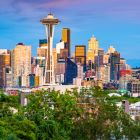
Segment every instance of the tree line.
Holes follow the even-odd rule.
[[[114,102],[112,102],[111,97],[108,96],[106,92],[98,87],[91,87],[90,89],[82,88],[79,94],[75,88],[71,91],[67,91],[63,94],[59,91],[46,91],[48,90],[37,91],[26,96],[28,103],[26,106],[21,106],[20,101],[20,96],[6,96],[1,90],[0,97],[0,140],[62,140],[105,140],[114,139],[119,140],[125,138],[129,140],[138,139],[140,138],[140,127],[139,122],[132,120],[129,115],[124,112],[122,108],[118,108]]]

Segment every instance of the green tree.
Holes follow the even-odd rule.
[[[103,140],[107,140],[114,137],[119,140],[124,136],[130,140],[140,138],[140,125],[139,121],[133,121],[128,114],[124,113],[124,111],[116,106],[115,102],[130,98],[128,97],[109,97],[107,92],[103,90],[98,87],[93,87],[89,88],[82,88],[79,94],[75,88],[73,91],[67,91],[63,94],[58,91],[39,91],[30,94],[26,96],[28,103],[26,106],[21,106],[19,103],[19,97],[13,96],[8,96],[1,93],[0,96],[0,140],[17,140],[21,139],[36,140],[96,140],[98,139]]]

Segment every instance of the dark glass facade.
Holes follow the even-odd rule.
[[[75,63],[69,58],[68,57],[65,61],[66,65],[65,63],[65,79],[64,83],[67,84],[72,84],[73,82],[73,78],[76,78],[77,76],[77,67],[76,63]]]
[[[29,84],[30,82],[29,86],[31,87],[34,87],[35,85],[35,74],[30,74],[29,77]]]
[[[39,42],[39,46],[43,46],[47,44],[47,42],[48,44],[47,39],[40,39]]]

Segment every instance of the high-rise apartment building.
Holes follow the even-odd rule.
[[[71,42],[70,29],[68,28],[63,28],[62,31],[62,42],[63,40],[65,44],[65,48],[68,52],[68,57],[70,57],[70,52],[71,46],[70,42]]]
[[[9,68],[11,64],[9,63],[11,63],[10,60],[11,60],[10,57],[10,51],[5,49],[0,49],[0,87],[4,87],[5,85],[5,70],[8,66]]]
[[[110,66],[108,63],[107,65],[103,65],[99,67],[98,66],[98,71],[96,72],[96,76],[97,80],[100,80],[104,83],[109,83],[110,81]]]
[[[11,65],[12,69],[13,81],[13,85],[14,87],[19,86],[25,86],[25,87],[29,86],[29,79],[28,77],[30,73],[31,75],[31,46],[27,46],[22,43],[20,43],[16,45],[15,49],[12,50],[11,55]]]
[[[75,61],[78,65],[79,62],[83,67],[83,70],[86,71],[86,46],[84,45],[79,45],[75,46]]]
[[[94,64],[95,59],[94,61],[96,55],[97,57],[98,55],[99,43],[97,39],[93,36],[89,39],[88,43],[88,47],[87,58],[87,62],[90,61],[92,61]]]

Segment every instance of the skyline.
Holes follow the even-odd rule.
[[[24,2],[20,0],[10,0],[6,1],[2,0],[0,3],[1,7],[0,12],[0,28],[1,32],[0,43],[0,48],[13,49],[18,42],[22,42],[28,45],[32,46],[33,55],[36,55],[36,51],[38,46],[38,40],[45,38],[45,33],[44,28],[39,21],[42,17],[47,16],[47,14],[50,10],[61,20],[61,24],[55,28],[54,44],[58,43],[61,38],[61,30],[63,27],[67,27],[71,29],[71,47],[72,53],[75,49],[75,45],[82,44],[87,46],[89,38],[94,34],[97,39],[98,39],[100,48],[104,48],[106,52],[109,45],[113,45],[122,55],[123,58],[126,58],[126,60],[132,59],[136,59],[136,61],[131,63],[131,65],[134,64],[134,66],[140,66],[140,61],[139,54],[140,50],[139,46],[140,42],[140,11],[139,7],[140,1],[138,0],[124,0],[123,2],[120,0],[108,0],[104,2],[103,0],[76,0],[74,3],[69,0],[54,0],[50,1],[46,0],[37,1],[29,0],[24,0]]]

